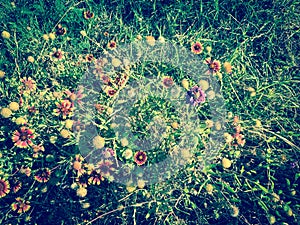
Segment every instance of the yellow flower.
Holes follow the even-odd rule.
[[[87,35],[86,31],[82,30],[81,32],[80,30],[80,34],[84,37],[88,36]]]
[[[207,184],[205,188],[208,193],[208,194],[212,194],[213,190],[214,190],[214,186],[211,184]]]
[[[57,138],[56,136],[50,136],[49,141],[50,139],[50,143],[54,144],[56,142]]]
[[[73,125],[73,122],[75,121],[68,119],[65,121],[65,126],[67,129],[71,129]]]
[[[255,121],[256,121],[255,127],[262,127],[262,124],[260,120],[256,119]]]
[[[114,113],[113,112],[113,108],[109,107],[107,109],[107,113],[110,114]]]
[[[35,61],[34,57],[30,56],[28,56],[27,61],[31,63],[33,63]]]
[[[49,36],[50,39],[53,40],[56,38],[55,33],[50,33]]]
[[[76,193],[77,195],[77,196],[81,197],[85,197],[87,194],[87,189],[83,187],[79,187],[81,188],[78,188]]]
[[[179,126],[178,122],[174,121],[171,125],[173,129],[178,129]]]
[[[215,126],[216,130],[221,130],[222,126],[221,122],[220,121],[216,121]]]
[[[131,192],[135,191],[136,187],[132,186],[126,186],[126,190],[130,193],[133,193]]]
[[[128,145],[128,140],[126,138],[122,138],[121,141],[121,145],[124,147]]]
[[[189,87],[189,81],[187,79],[183,79],[181,83],[182,83],[182,86],[186,89],[190,88]]]
[[[293,212],[291,208],[289,208],[288,212],[287,210],[287,215],[291,217],[292,215],[293,217]]]
[[[18,111],[19,109],[19,104],[16,102],[12,102],[9,104],[9,108],[13,111]]]
[[[60,132],[60,135],[64,138],[69,138],[70,136],[70,132],[68,130],[64,129],[63,128]]]
[[[120,66],[122,62],[117,58],[113,58],[111,64],[115,67],[119,67]]]
[[[2,108],[1,111],[1,115],[5,118],[9,118],[11,116],[12,112],[9,108]]]
[[[208,54],[212,51],[212,47],[211,46],[207,46],[206,49],[206,50]]]
[[[214,98],[215,98],[215,92],[212,90],[211,90],[207,92],[207,98],[210,100]]]
[[[1,70],[0,71],[0,79],[1,79],[5,76],[5,72]]]
[[[269,219],[269,223],[272,225],[276,223],[276,218],[274,216],[270,216]]]
[[[9,39],[11,35],[10,34],[9,32],[5,31],[3,31],[1,35],[4,39]]]
[[[165,43],[165,38],[163,36],[159,36],[158,41],[161,43]]]
[[[137,35],[136,38],[138,40],[142,40],[142,36],[141,35]]]
[[[208,128],[209,128],[213,127],[214,123],[212,120],[206,120],[205,123],[207,127]]]
[[[253,87],[249,87],[245,89],[248,90],[250,92],[255,92],[255,89]]]
[[[227,168],[226,169],[230,168],[232,163],[231,162],[229,159],[225,158],[222,159],[222,164],[223,168]]]
[[[200,80],[199,83],[200,86],[203,91],[205,91],[209,88],[209,84],[208,81],[204,80]]]
[[[81,204],[82,208],[86,209],[90,207],[90,203],[88,202],[83,203]]]
[[[133,154],[132,150],[131,149],[127,149],[123,152],[122,156],[126,159],[128,159],[132,158]]]
[[[256,96],[256,92],[254,91],[255,92],[251,92],[250,95],[252,97]]]
[[[143,180],[138,180],[137,183],[138,188],[143,189],[145,186],[145,181]]]
[[[111,129],[113,129],[117,127],[118,125],[116,123],[112,123],[110,126]]]
[[[155,44],[155,38],[152,36],[146,36],[146,41],[150,46],[154,46]]]
[[[103,148],[105,144],[105,139],[102,137],[98,135],[99,136],[94,137],[93,142],[93,146],[98,149]]]
[[[27,122],[26,121],[23,117],[20,117],[16,119],[15,122],[17,125],[23,125]]]
[[[49,41],[49,35],[48,34],[44,34],[43,37],[43,38],[45,41]]]
[[[230,73],[232,73],[232,67],[230,63],[228,62],[224,62],[223,67],[224,65],[225,72],[229,74]]]
[[[237,217],[239,214],[239,208],[235,206],[231,206],[231,216],[233,217]]]

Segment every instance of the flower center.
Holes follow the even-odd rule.
[[[210,66],[211,69],[214,69],[215,68],[215,64],[213,63],[211,63]]]
[[[57,51],[58,52],[56,52],[52,55],[57,58],[61,58],[62,57],[62,53]]]
[[[201,49],[199,45],[195,45],[194,48],[196,51],[200,50]]]
[[[26,134],[22,134],[20,137],[21,140],[24,141],[27,139],[27,135]]]

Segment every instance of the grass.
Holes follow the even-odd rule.
[[[176,0],[166,1],[66,1],[62,0],[50,1],[16,1],[13,5],[10,1],[0,0],[0,30],[10,32],[10,39],[1,38],[0,70],[6,73],[0,81],[0,109],[7,108],[11,102],[19,102],[22,96],[23,105],[6,118],[1,110],[0,134],[0,178],[10,183],[10,192],[0,198],[0,224],[290,224],[300,224],[299,168],[299,82],[299,0],[281,1],[272,0],[256,1],[202,1],[190,0],[185,2]],[[183,168],[169,178],[149,184],[134,160],[133,156],[126,158],[125,150],[130,148],[135,152],[135,146],[129,141],[129,146],[121,142],[111,128],[112,117],[118,110],[114,99],[101,92],[98,101],[103,107],[102,114],[92,113],[96,118],[97,130],[105,139],[106,146],[115,149],[115,156],[129,168],[137,179],[125,184],[114,183],[111,176],[105,176],[99,185],[83,185],[91,174],[81,177],[73,162],[77,161],[88,172],[89,152],[83,153],[83,148],[89,149],[93,142],[90,134],[95,135],[88,122],[89,118],[68,117],[73,120],[80,119],[82,123],[68,129],[66,119],[52,114],[62,99],[72,99],[65,94],[66,90],[76,91],[91,64],[80,59],[91,53],[97,59],[107,50],[107,43],[113,39],[117,44],[117,48],[134,41],[139,34],[145,42],[145,36],[164,37],[167,43],[172,43],[190,50],[192,44],[199,41],[205,49],[199,56],[200,63],[209,55],[223,63],[230,62],[233,67],[232,73],[226,73],[222,67],[222,76],[204,77],[217,80],[225,103],[226,113],[221,137],[223,141],[211,159],[203,149],[214,130],[201,123],[199,130],[189,130],[190,143],[198,143],[192,157],[181,149],[178,150],[186,163]],[[161,98],[150,98],[144,97],[130,112],[128,120],[133,126],[134,134],[140,138],[149,135],[147,127],[155,117],[167,124],[169,135],[164,144],[148,154],[146,165],[154,164],[171,153],[169,145],[177,142],[185,131],[180,127],[185,121]],[[188,79],[191,87],[196,82],[189,75],[163,63],[142,62],[130,69],[130,82],[148,77],[170,76],[179,87],[183,79]],[[34,155],[32,146],[24,149],[15,146],[11,139],[13,132],[22,126],[15,121],[21,117],[27,121],[26,126],[34,129],[36,136],[34,143],[43,145],[46,150]],[[234,116],[238,117],[246,141],[245,145],[234,146],[223,138],[223,132],[234,134],[236,127],[233,123]],[[27,94],[19,92],[22,77],[30,77],[36,81],[36,90]],[[212,119],[209,113],[210,100],[197,108],[196,115],[203,120]],[[39,183],[34,177],[41,168],[48,168],[52,171],[49,181]],[[18,197],[28,201],[31,208],[20,213],[12,207]],[[66,29],[66,34],[47,41],[42,36],[56,31],[59,24]],[[50,61],[53,48],[62,49],[65,58],[61,61]],[[87,21],[82,14],[89,9],[95,16]],[[86,139],[78,144],[78,132],[73,130],[80,129]],[[40,113],[30,114],[26,108],[34,105]],[[21,189],[16,192],[12,191],[16,181],[23,183]],[[80,185],[88,191],[86,196],[78,191]],[[172,127],[173,121],[179,121],[179,130]],[[75,157],[79,154],[84,154],[85,162]],[[83,93],[93,95],[92,90],[85,89]],[[25,167],[32,169],[30,175],[25,173]],[[225,165],[224,158],[231,160],[229,165]],[[28,62],[28,56],[33,56],[34,62]],[[126,134],[120,127],[118,135]],[[124,70],[120,69],[117,74],[124,75]],[[79,31],[85,31],[88,36],[83,36]],[[203,163],[202,159],[210,159],[208,163]],[[210,54],[205,47],[213,48]],[[110,106],[114,110],[111,116]]]

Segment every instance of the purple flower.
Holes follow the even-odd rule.
[[[204,102],[205,102],[205,98],[206,96],[204,92],[200,87],[196,86],[192,87],[187,93],[187,102],[195,106],[196,106]]]

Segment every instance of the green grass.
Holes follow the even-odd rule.
[[[10,1],[0,0],[0,31],[8,31],[12,36],[8,39],[0,38],[0,70],[5,72],[5,77],[0,80],[0,108],[6,108],[10,102],[19,101],[21,95],[18,88],[21,84],[20,78],[31,77],[37,82],[37,94],[23,97],[24,105],[9,118],[0,117],[0,177],[12,182],[15,177],[23,183],[21,190],[14,194],[12,190],[4,197],[0,199],[0,224],[249,224],[270,224],[272,215],[276,220],[276,224],[299,224],[300,219],[299,170],[300,165],[299,156],[300,145],[299,140],[299,96],[300,70],[299,61],[300,2],[296,0],[230,1],[217,0],[213,1],[180,0],[160,1],[107,1],[101,0],[81,1],[47,0],[16,1],[14,8]],[[88,68],[88,63],[77,64],[81,56],[92,53],[96,59],[101,56],[109,41],[114,40],[118,46],[135,41],[137,35],[158,37],[163,36],[167,41],[190,50],[191,44],[197,41],[212,47],[211,56],[222,62],[228,61],[234,66],[231,75],[224,72],[219,82],[227,111],[239,117],[246,142],[244,146],[232,147],[224,143],[210,164],[202,168],[201,159],[206,154],[201,151],[181,170],[169,179],[129,191],[128,186],[105,180],[99,185],[89,185],[87,197],[80,198],[70,186],[75,182],[76,175],[71,165],[79,151],[75,133],[71,132],[71,138],[65,139],[59,134],[65,125],[64,119],[53,115],[55,103],[62,99],[53,97],[53,93],[76,89]],[[163,115],[169,125],[175,120],[180,120],[169,106],[165,108],[165,103],[159,99],[147,101],[143,104],[137,104],[137,110],[132,112],[131,117],[144,117],[136,125],[136,131],[147,135],[146,126],[153,117],[154,111]],[[19,126],[14,122],[17,117],[25,117],[37,134],[37,143],[43,143],[45,151],[35,159],[31,148],[21,149],[14,147],[10,137]],[[169,66],[147,63],[142,63],[133,70],[133,78],[140,79],[144,76],[155,76],[159,74],[172,76],[176,84],[180,85],[182,78],[189,78],[188,74],[179,73]],[[109,128],[111,115],[105,114],[97,117],[100,131],[120,157],[126,148],[120,145]],[[31,207],[26,213],[18,214],[10,208],[17,197],[29,200]],[[34,181],[33,177],[38,169],[45,167],[53,170],[49,181],[45,184]],[[56,31],[58,23],[67,28],[67,34],[45,42],[42,36]],[[52,48],[60,48],[66,53],[63,63],[52,62],[49,58]],[[107,107],[115,104],[111,98],[100,96],[99,102]],[[29,166],[33,172],[29,177],[16,171],[23,166]],[[31,117],[25,107],[34,105],[40,113]],[[232,118],[226,116],[226,132],[232,133]],[[88,9],[96,15],[90,20],[84,19],[83,14]],[[223,157],[231,159],[232,165],[227,169],[222,166]],[[173,143],[180,134],[176,129],[166,143]],[[200,111],[202,118],[209,118],[205,104]],[[211,194],[206,190],[209,183],[215,188]],[[34,63],[27,62],[28,55],[36,58]],[[231,206],[237,207],[240,211],[235,215]],[[199,59],[209,55],[205,49]],[[251,96],[250,87],[255,88],[255,96]],[[84,29],[88,36],[84,38],[80,33]],[[206,138],[203,130],[197,135]],[[50,142],[51,137],[57,138],[56,143]],[[261,121],[262,126],[256,126],[256,120]],[[83,203],[89,203],[91,207],[85,208]],[[158,157],[164,157],[164,153],[157,153]],[[153,162],[157,160],[154,153]],[[168,147],[162,147],[166,152]]]

